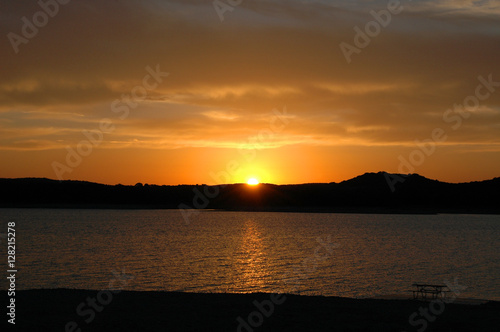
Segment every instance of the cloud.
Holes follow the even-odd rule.
[[[371,19],[370,10],[384,10],[387,1],[307,1],[246,1],[227,14],[227,19],[221,23],[210,2],[194,1],[74,1],[60,8],[60,13],[15,55],[5,37],[0,53],[9,65],[0,69],[0,111],[1,149],[53,149],[76,143],[82,138],[81,131],[94,129],[101,118],[111,118],[118,128],[101,144],[105,149],[134,146],[168,148],[209,146],[232,148],[267,126],[272,109],[286,105],[295,118],[285,134],[269,146],[354,144],[363,145],[412,145],[415,139],[426,139],[433,128],[447,125],[442,121],[442,113],[474,92],[478,76],[491,74],[500,82],[500,73],[496,72],[500,51],[499,8],[495,1],[436,1],[404,2],[404,9],[348,66],[339,48],[339,42],[353,43],[355,25],[362,27]],[[474,142],[479,144],[498,141],[500,94],[491,95],[457,133],[450,134],[450,143]],[[142,83],[146,67],[158,65],[171,75],[122,121],[111,110],[111,103]],[[29,17],[39,9],[35,3],[16,2],[7,4],[10,13],[0,26],[3,32],[20,32],[22,15]]]

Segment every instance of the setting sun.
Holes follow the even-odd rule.
[[[255,178],[250,178],[247,182],[248,185],[258,185],[259,183],[259,181]]]

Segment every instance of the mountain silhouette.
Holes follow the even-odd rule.
[[[454,184],[432,180],[416,174],[391,174],[384,172],[367,173],[339,183],[319,183],[288,185],[261,184],[257,186],[249,186],[245,184],[236,184],[209,186],[205,185],[195,185],[159,186],[139,183],[133,186],[120,185],[107,185],[82,181],[60,181],[41,178],[0,179],[0,207],[84,208],[176,208],[189,209],[193,208],[256,211],[298,211],[331,212],[428,213],[500,213],[497,194],[500,190],[500,178],[476,182]]]

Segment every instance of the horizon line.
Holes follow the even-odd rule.
[[[248,183],[242,182],[211,184],[202,183],[190,184],[185,183],[173,184],[153,184],[145,182],[137,182],[134,184],[128,184],[116,183],[114,184],[98,182],[86,180],[70,179],[65,179],[61,180],[44,177],[21,177],[17,178],[0,178],[0,180],[13,180],[34,179],[38,179],[62,182],[83,182],[103,185],[116,186],[122,185],[123,186],[135,186],[140,184],[144,186],[215,186],[240,185],[245,185]],[[466,182],[448,182],[430,178],[418,173],[409,173],[405,174],[401,173],[392,173],[384,171],[377,172],[368,172],[337,182],[313,182],[293,183],[279,184],[264,182],[259,183],[259,185],[272,185],[276,186],[299,185],[324,184],[339,184],[365,175],[374,174],[387,174],[387,175],[404,177],[413,176],[419,176],[432,181],[437,181],[442,183],[457,184],[480,182],[493,180],[499,178],[500,176],[481,180],[473,180]]]

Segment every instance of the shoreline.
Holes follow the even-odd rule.
[[[474,182],[454,184],[429,179],[416,174],[390,174],[383,172],[367,173],[339,183],[315,183],[291,185],[277,185],[263,183],[253,187],[246,184],[208,185],[204,184],[168,186],[153,185],[138,183],[134,186],[114,185],[114,186],[82,181],[60,181],[41,178],[7,179],[0,179],[0,206],[16,208],[61,208],[126,209],[177,209],[186,210],[217,209],[227,211],[296,212],[327,213],[424,214],[449,213],[472,214],[500,214],[500,208],[496,199],[500,186],[500,178]],[[395,176],[402,180],[395,183],[390,182],[391,176]]]
[[[375,208],[369,207],[365,208],[361,207],[357,208],[344,207],[334,208],[302,207],[283,207],[281,208],[267,208],[253,209],[243,208],[219,209],[215,208],[201,209],[193,209],[193,211],[208,212],[265,212],[288,213],[316,213],[320,214],[324,213],[341,214],[401,214],[424,215],[453,214],[476,215],[500,215],[500,210],[494,209],[443,209],[421,208]],[[0,209],[43,209],[66,210],[75,210],[79,209],[84,210],[153,210],[183,210],[176,207],[154,205],[112,205],[74,204],[30,204],[24,205],[20,204],[18,205],[0,205]]]
[[[424,323],[419,314],[420,309],[431,311],[434,320],[425,322],[434,331],[496,331],[500,329],[500,319],[498,315],[500,308],[500,302],[494,301],[478,304],[443,303],[441,309],[428,302],[415,300],[370,298],[362,299],[335,297],[261,293],[236,294],[232,293],[199,293],[144,291],[106,291],[70,289],[35,289],[16,291],[16,330],[59,331],[142,331],[164,330],[173,331],[291,331],[416,331]],[[411,320],[412,315],[419,316]]]
[[[362,299],[390,300],[401,300],[405,301],[407,300],[414,301],[427,302],[431,302],[433,299],[419,299],[417,300],[413,299],[411,295],[393,294],[386,295],[379,295],[371,297],[363,298]],[[500,302],[499,300],[488,299],[468,298],[458,297],[453,299],[453,303],[457,304],[470,305],[478,305],[485,304],[491,302]],[[449,299],[446,298],[442,299],[439,299],[446,303],[452,300],[450,298]]]

